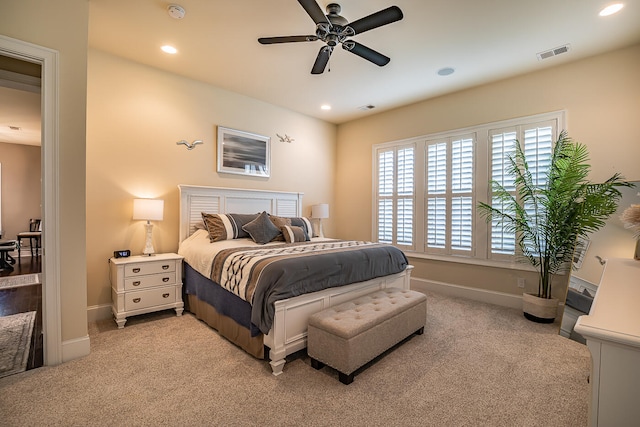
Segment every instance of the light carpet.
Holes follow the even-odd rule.
[[[249,356],[188,313],[178,318],[173,311],[130,317],[124,329],[118,330],[113,320],[90,324],[91,354],[55,367],[45,367],[0,379],[0,405],[3,423],[13,426],[50,425],[144,426],[177,425],[245,426],[277,425],[284,426],[587,426],[590,357],[586,346],[559,336],[558,325],[540,325],[527,321],[518,310],[428,292],[428,317],[424,335],[415,336],[396,347],[357,374],[353,383],[347,386],[339,382],[335,371],[327,367],[316,371],[303,351],[289,358],[281,376],[273,377],[268,363]]]
[[[33,311],[0,317],[0,378],[10,375],[25,371],[27,364],[31,339],[36,312]]]
[[[41,283],[40,280],[39,274],[35,273],[36,274],[30,274],[10,276],[0,277],[0,289],[10,288],[14,288],[18,287],[23,286],[33,285]]]

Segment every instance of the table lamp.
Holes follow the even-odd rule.
[[[149,221],[159,221],[163,220],[163,214],[164,202],[163,200],[149,199],[134,199],[133,210],[133,220],[146,220],[145,229],[146,227],[146,238],[145,247],[143,253],[144,255],[151,256],[155,253],[152,241],[152,232],[153,224]]]
[[[322,219],[329,217],[329,205],[327,204],[312,205],[312,218],[318,219],[318,231],[317,235],[323,238],[324,236],[322,225]]]

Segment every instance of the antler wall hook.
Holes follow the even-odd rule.
[[[203,144],[203,141],[201,140],[196,140],[192,142],[194,143],[190,143],[185,140],[182,140],[175,143],[178,145],[184,145],[186,146],[188,150],[192,150],[196,145]]]
[[[281,142],[285,142],[290,143],[294,141],[296,140],[290,137],[289,137],[286,133],[284,137],[276,133],[277,136]]]

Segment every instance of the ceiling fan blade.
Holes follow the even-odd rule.
[[[359,34],[369,30],[395,22],[403,18],[403,12],[396,6],[395,5],[367,16],[350,23],[347,25],[354,30],[355,34]]]
[[[302,35],[298,36],[290,36],[268,37],[258,38],[259,43],[264,44],[291,43],[289,42],[303,42],[314,41],[318,40],[318,37],[314,35]]]
[[[318,4],[315,0],[298,0],[298,1],[308,14],[313,20],[316,24],[323,23],[329,23],[327,18]]]
[[[389,63],[390,58],[374,50],[354,41],[350,40],[348,42],[344,42],[342,46],[346,50],[359,56],[379,66],[383,66]]]
[[[330,56],[332,52],[332,48],[328,46],[323,46],[320,50],[318,54],[310,74],[322,74],[329,60]]]

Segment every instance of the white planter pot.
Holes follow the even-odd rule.
[[[523,308],[524,316],[528,319],[540,323],[552,323],[555,319],[557,315],[558,299],[554,298],[549,299],[545,298],[540,298],[532,294],[524,293],[523,296]]]

